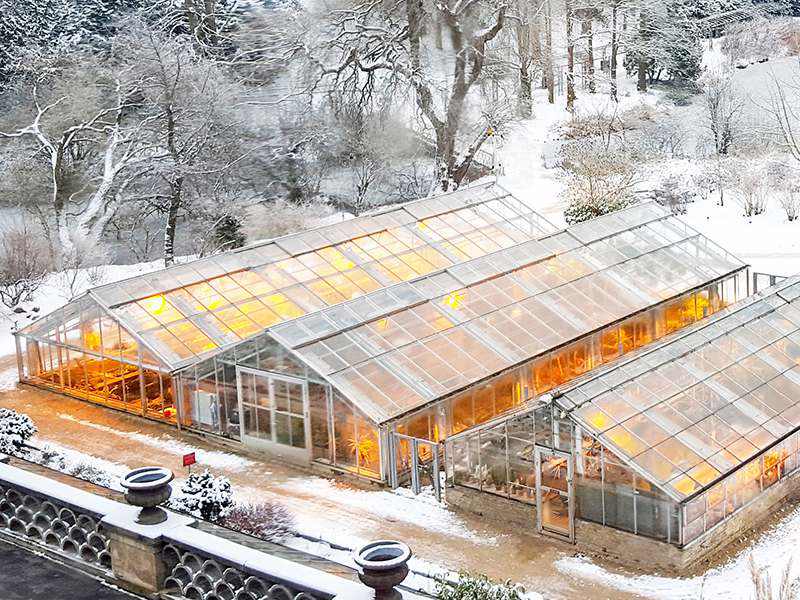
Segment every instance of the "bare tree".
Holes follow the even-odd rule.
[[[548,93],[548,101],[551,105],[555,103],[555,86],[553,58],[553,40],[552,17],[552,9],[551,0],[544,0],[546,10],[544,15],[545,31],[544,59],[545,65],[545,76]]]
[[[800,123],[800,111],[798,111],[798,85],[797,80],[791,81],[779,80],[773,72],[770,90],[770,99],[767,105],[763,107],[771,118],[775,135],[782,149],[790,155],[796,161],[800,161],[800,131],[798,131],[798,123]]]
[[[709,71],[701,79],[701,85],[705,107],[705,124],[711,135],[716,155],[725,155],[729,154],[734,143],[737,131],[737,124],[743,108],[744,102],[734,90],[730,72]]]
[[[133,113],[140,100],[140,84],[124,70],[115,74],[102,67],[90,75],[99,95],[83,97],[79,86],[73,94],[66,90],[82,80],[75,77],[77,66],[88,57],[75,57],[76,61],[65,68],[43,68],[44,75],[37,76],[30,86],[30,107],[23,110],[31,115],[29,123],[7,131],[0,131],[0,138],[31,142],[39,156],[45,157],[48,167],[50,210],[56,233],[52,241],[55,257],[63,268],[74,264],[77,240],[90,245],[97,243],[121,202],[120,191],[129,186],[138,175],[132,167],[154,150],[142,140],[141,131],[147,120],[137,118]]]
[[[614,102],[618,102],[618,88],[617,73],[618,67],[619,41],[618,20],[620,13],[621,0],[611,0],[611,23],[610,56],[610,92],[611,98]]]
[[[444,191],[458,187],[467,174],[478,150],[490,135],[494,124],[482,123],[471,140],[464,144],[467,98],[483,72],[489,44],[505,26],[507,7],[501,3],[489,11],[480,3],[461,0],[450,0],[433,5],[434,18],[440,18],[448,37],[452,68],[443,94],[438,93],[442,82],[435,67],[427,61],[425,49],[425,28],[431,17],[422,3],[416,0],[408,0],[390,6],[378,3],[361,4],[329,13],[331,33],[316,49],[322,54],[321,58],[312,55],[312,61],[322,65],[319,69],[320,77],[341,89],[347,89],[366,102],[373,101],[377,87],[385,94],[401,85],[410,86],[418,109],[432,132],[436,148],[436,189]]]
[[[567,55],[566,94],[566,107],[569,112],[573,112],[576,98],[575,83],[575,37],[573,33],[574,21],[575,16],[573,8],[573,0],[565,0],[565,13],[566,33]]]
[[[21,302],[30,300],[33,294],[40,288],[52,266],[49,261],[50,256],[45,238],[31,223],[24,219],[8,225],[0,231],[0,303],[11,309],[16,308]]]
[[[214,188],[223,185],[224,180],[258,145],[245,149],[240,146],[238,136],[240,121],[235,106],[237,84],[228,79],[214,62],[198,55],[192,45],[180,39],[172,39],[133,23],[132,33],[125,38],[130,52],[138,64],[137,71],[143,83],[140,111],[147,115],[146,135],[161,152],[149,157],[147,175],[129,191],[129,198],[152,208],[164,217],[163,242],[163,256],[166,266],[174,261],[177,230],[181,215],[191,206],[191,198],[209,197]]]

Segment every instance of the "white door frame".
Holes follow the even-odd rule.
[[[567,538],[570,542],[574,542],[574,510],[573,467],[573,461],[570,453],[545,447],[535,446],[534,453],[535,457],[536,493],[536,510],[537,530],[540,534],[549,535],[563,539]],[[541,471],[542,455],[558,456],[567,460],[567,488],[568,518],[568,532],[553,528],[546,528],[543,522],[542,488]],[[544,486],[563,494],[563,491]]]
[[[308,383],[305,379],[258,369],[236,365],[237,401],[239,413],[240,428],[240,439],[243,444],[258,449],[262,449],[285,458],[293,462],[308,463],[311,459],[311,437],[309,412]],[[275,441],[274,384],[276,380],[301,386],[303,405],[305,448],[299,448],[280,443]],[[270,426],[271,440],[246,435],[244,423],[244,414],[242,388],[242,373],[264,378],[268,381],[271,402],[270,417],[271,421]]]

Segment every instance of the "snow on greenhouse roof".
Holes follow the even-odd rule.
[[[435,272],[468,260],[547,235],[557,228],[494,183],[462,188],[456,192],[410,202],[375,213],[287,236],[96,288],[88,296],[156,354],[168,369],[175,370],[209,356],[280,323]],[[73,304],[26,329],[21,334],[52,338],[43,328],[74,312]]]
[[[676,498],[685,499],[709,487],[800,427],[800,276],[796,276],[748,298],[668,338],[581,378],[555,400],[580,424]]]
[[[447,269],[438,276],[442,285],[427,286],[428,294],[419,291],[417,303],[352,325],[343,331],[334,314],[348,307],[331,308],[274,329],[272,334],[336,386],[378,423],[388,421],[638,312],[744,268],[745,264],[724,252],[655,203],[638,206],[580,224],[535,242],[524,243],[528,260],[508,260],[514,249],[508,249]],[[410,287],[425,288],[423,279]],[[315,331],[322,334],[312,341]]]

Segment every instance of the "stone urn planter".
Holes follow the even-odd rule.
[[[165,468],[152,466],[139,468],[129,472],[121,481],[121,485],[126,489],[125,498],[128,503],[142,508],[135,522],[145,525],[154,525],[164,522],[167,518],[167,513],[157,505],[167,501],[173,492],[169,484],[174,478],[173,472]]]
[[[408,563],[412,553],[409,547],[402,542],[387,540],[382,540],[369,543],[359,548],[354,551],[354,560],[360,569],[359,577],[363,584],[375,590],[375,600],[401,600],[402,596],[395,587],[405,580],[409,572]]]

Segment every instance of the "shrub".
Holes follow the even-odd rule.
[[[612,151],[595,142],[575,142],[561,149],[561,164],[566,180],[566,188],[564,194],[568,202],[564,217],[570,225],[624,208],[635,202],[635,187],[637,183],[638,158],[634,153],[619,151]]]
[[[9,454],[18,454],[23,447],[30,438],[37,433],[37,429],[30,417],[10,409],[0,408],[0,453]]]
[[[95,466],[88,463],[81,462],[71,467],[66,471],[72,476],[95,484],[107,488],[111,487],[112,481],[112,476],[107,472]]]
[[[800,189],[794,186],[778,190],[778,198],[781,206],[790,222],[797,220],[800,215]]]
[[[42,285],[51,267],[50,254],[46,240],[40,235],[25,220],[18,223],[7,226],[0,232],[0,302],[9,308],[14,308],[22,302],[31,300],[32,296]]]
[[[170,501],[170,506],[174,509],[194,515],[208,521],[215,522],[219,521],[227,515],[233,507],[233,494],[230,482],[226,477],[213,475],[206,469],[204,472],[191,474],[183,483],[180,489],[179,495]]]
[[[504,583],[497,583],[492,581],[484,575],[472,575],[463,571],[459,576],[457,584],[453,585],[441,579],[437,581],[436,598],[440,600],[522,600],[523,589],[519,586],[513,586],[509,580]]]
[[[295,531],[295,524],[294,517],[283,505],[273,502],[263,502],[258,504],[237,504],[223,520],[223,524],[232,529],[270,541],[280,541]]]

